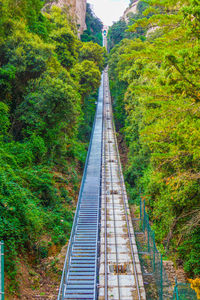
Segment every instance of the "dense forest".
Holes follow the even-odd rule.
[[[80,177],[84,163],[94,114],[97,89],[100,82],[101,72],[104,66],[104,51],[102,47],[91,41],[87,43],[78,40],[76,26],[69,14],[67,8],[62,10],[56,7],[46,10],[43,6],[43,2],[39,0],[2,0],[0,4],[0,88],[1,92],[0,111],[0,239],[5,241],[5,269],[9,284],[9,292],[18,293],[18,272],[22,255],[30,264],[36,264],[43,258],[55,252],[59,252],[69,237],[72,224],[75,201],[79,187]]]
[[[141,191],[143,199],[145,199],[152,226],[155,231],[157,244],[161,252],[172,259],[176,265],[183,264],[185,270],[190,277],[200,276],[200,136],[199,132],[200,124],[200,95],[199,91],[200,69],[200,1],[154,0],[143,3],[139,2],[138,12],[130,17],[129,24],[122,20],[113,24],[108,35],[111,50],[109,59],[111,92],[114,103],[115,117],[117,128],[125,140],[128,150],[128,156],[125,168],[125,176],[131,203],[139,203],[139,191]]]

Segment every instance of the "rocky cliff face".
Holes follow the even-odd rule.
[[[134,13],[134,15],[137,11],[137,5],[139,1],[140,0],[136,0],[131,4],[132,5],[128,7],[125,11],[122,17],[122,19],[126,21],[127,22],[128,22],[129,16],[130,13]]]
[[[85,17],[86,19],[86,4],[87,0],[58,0],[52,2],[52,5],[55,5],[61,7],[61,8],[65,6],[69,7],[70,14],[71,14],[74,19],[75,19],[77,24],[78,30],[79,35],[83,33],[83,32],[86,28]]]
[[[76,10],[77,22],[79,29],[79,34],[82,34],[85,29],[87,29],[85,21],[86,17],[86,4],[87,0],[77,0],[75,1],[76,3]]]

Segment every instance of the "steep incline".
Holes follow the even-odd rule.
[[[104,75],[104,119],[103,142],[103,155],[102,178],[102,193],[101,216],[101,238],[100,261],[100,268],[99,277],[100,279],[99,300],[105,300],[109,299],[120,300],[134,300],[132,299],[142,300],[146,299],[142,275],[135,237],[131,219],[131,215],[129,209],[127,196],[121,166],[113,121],[111,101],[107,69]]]

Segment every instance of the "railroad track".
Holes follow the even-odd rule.
[[[121,166],[118,149],[115,130],[113,120],[111,101],[107,69],[104,73],[104,101],[103,136],[103,154],[102,177],[101,232],[100,272],[100,277],[99,300],[129,300],[134,299],[141,300],[146,299],[141,269],[131,219]]]
[[[98,300],[144,300],[146,299],[138,253],[133,230],[126,192],[121,166],[113,120],[111,100],[109,86],[108,71],[107,69],[103,72],[93,129],[80,190],[77,206],[67,252],[59,291],[58,300]]]

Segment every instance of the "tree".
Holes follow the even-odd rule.
[[[103,67],[104,60],[103,56],[104,52],[97,44],[90,43],[90,49],[78,39],[74,25],[69,20],[69,16],[59,8],[53,8],[46,13],[40,12],[44,2],[37,0],[20,1],[8,0],[3,0],[0,4],[0,87],[1,91],[0,112],[0,238],[4,240],[6,252],[5,261],[6,278],[8,278],[10,294],[19,294],[20,275],[17,269],[22,257],[29,264],[35,264],[48,255],[52,246],[59,250],[66,242],[69,237],[73,219],[73,204],[80,181],[80,177],[77,172],[81,173],[85,160],[89,137],[91,130],[91,121],[94,116],[96,95],[101,77],[100,71]],[[48,236],[48,241],[43,238]]]
[[[105,61],[104,56],[105,53],[103,48],[97,44],[92,42],[88,42],[86,43],[82,43],[82,47],[79,50],[79,58],[81,62],[85,60],[91,61],[95,62],[101,71],[103,70]]]
[[[84,60],[83,62],[76,64],[72,72],[72,76],[79,82],[79,91],[83,98],[88,95],[94,90],[98,87],[101,76],[101,74],[98,68],[94,62],[92,61]]]
[[[72,30],[66,18],[66,17],[58,7],[53,7],[50,15],[47,14],[47,16],[51,21],[53,30],[51,31],[50,36],[54,45],[55,45],[55,51],[57,55],[59,61],[65,68],[69,69],[76,63],[77,57],[77,38],[75,34]]]

